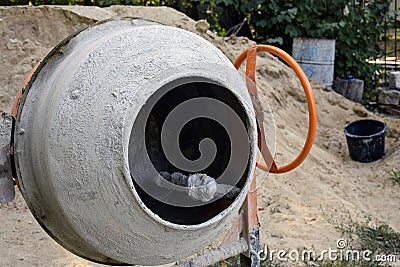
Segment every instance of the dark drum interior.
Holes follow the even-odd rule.
[[[146,122],[145,133],[145,143],[147,152],[153,165],[158,171],[179,172],[189,176],[185,171],[178,169],[167,160],[161,146],[161,128],[168,114],[179,104],[192,98],[201,97],[207,97],[219,100],[230,106],[238,115],[248,130],[248,124],[245,111],[239,101],[230,91],[223,87],[212,83],[200,82],[194,82],[181,85],[170,90],[159,99],[151,110]],[[198,147],[201,140],[205,138],[211,138],[215,143],[217,147],[217,154],[213,162],[205,169],[200,172],[212,177],[219,177],[224,171],[227,166],[230,159],[231,149],[230,139],[224,127],[214,120],[202,117],[189,121],[182,129],[179,136],[179,148],[184,156],[188,159],[193,160],[197,159],[201,156]],[[180,207],[167,204],[159,201],[149,195],[132,179],[136,190],[145,205],[164,220],[177,224],[186,225],[195,225],[205,222],[220,213],[230,205],[235,199],[222,198],[211,203],[200,206],[192,207]],[[237,187],[242,188],[246,180],[248,173],[248,164],[247,169],[242,177],[236,185]]]

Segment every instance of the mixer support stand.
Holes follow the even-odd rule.
[[[243,237],[245,237],[249,245],[249,249],[244,253],[240,254],[240,261],[241,267],[260,267],[260,242],[259,223],[257,215],[257,203],[256,180],[255,175],[251,184],[249,192],[241,209],[242,213],[241,220],[243,224],[243,228],[240,235]]]

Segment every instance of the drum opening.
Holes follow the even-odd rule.
[[[215,201],[203,205],[187,207],[177,206],[165,203],[153,197],[139,184],[137,179],[146,179],[140,176],[153,166],[158,173],[165,172],[170,174],[177,173],[187,176],[192,174],[173,165],[167,158],[162,148],[161,132],[168,115],[179,105],[189,100],[199,98],[208,98],[218,100],[230,107],[238,116],[248,132],[248,114],[236,96],[230,91],[224,87],[214,83],[204,82],[193,82],[175,86],[160,95],[158,91],[148,99],[139,113],[132,130],[128,155],[132,178],[135,189],[145,206],[162,219],[169,222],[182,225],[195,225],[208,221],[226,209],[233,203],[243,187],[249,175],[249,157],[246,169],[235,185],[236,194],[232,191]],[[231,158],[231,140],[225,128],[216,121],[209,118],[200,117],[187,122],[182,128],[179,135],[179,148],[186,159],[194,161],[200,157],[199,142],[205,138],[209,138],[214,141],[217,151],[214,160],[204,169],[198,172],[213,178],[219,178],[226,168]],[[137,143],[141,138],[145,145],[142,151],[147,154],[152,166],[143,166],[142,159],[138,154]],[[144,124],[144,141],[140,134]],[[169,189],[159,187],[160,191]]]

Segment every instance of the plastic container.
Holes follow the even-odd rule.
[[[292,55],[298,62],[303,69],[307,77],[322,83],[327,86],[331,87],[333,83],[334,70],[335,52],[335,40],[331,39],[298,38],[293,39]]]
[[[385,140],[386,124],[380,121],[368,119],[366,120],[360,120],[352,122],[346,125],[344,129],[344,132],[346,136],[349,151],[350,155],[353,160],[365,163],[370,162],[376,161],[384,156],[385,148]]]

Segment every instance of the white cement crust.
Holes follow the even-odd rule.
[[[30,90],[20,107],[15,133],[15,149],[18,174],[22,192],[36,219],[56,238],[59,243],[76,254],[101,262],[153,265],[168,263],[188,257],[207,245],[228,226],[244,200],[253,171],[248,174],[248,179],[242,191],[232,205],[222,213],[204,223],[191,226],[177,225],[164,221],[144,206],[133,187],[128,166],[128,148],[130,133],[135,117],[150,95],[168,81],[178,78],[198,76],[222,83],[238,97],[249,116],[249,128],[253,151],[250,160],[250,169],[254,170],[256,140],[254,116],[244,82],[226,57],[210,43],[191,33],[174,28],[141,21],[118,20],[100,24],[81,32],[45,62],[30,85]],[[178,70],[181,65],[191,65],[197,66],[171,75],[170,70]],[[221,72],[220,65],[231,71]],[[203,63],[207,70],[199,68]]]

